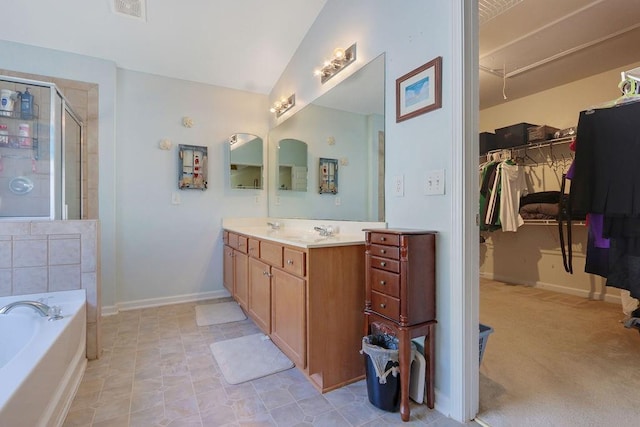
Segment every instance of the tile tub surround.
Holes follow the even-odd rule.
[[[98,220],[77,220],[75,221],[0,221],[0,296],[21,295],[79,289],[85,289],[87,298],[87,359],[95,359],[100,356],[101,348],[100,324],[101,320],[101,305],[98,269]]]
[[[368,402],[365,382],[361,381],[321,395],[297,369],[290,369],[267,377],[236,385],[226,383],[209,348],[211,343],[257,333],[259,329],[251,319],[224,324],[199,327],[195,321],[195,302],[127,311],[103,318],[103,358],[89,362],[82,382],[63,426],[97,427],[102,426],[190,426],[197,427],[249,425],[256,426],[404,426],[459,427],[463,425],[445,417],[438,412],[412,402],[411,411],[411,423],[402,423],[399,413],[388,413],[376,408]],[[200,301],[199,305],[229,300],[228,298],[214,301]]]

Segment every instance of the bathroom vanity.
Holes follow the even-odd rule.
[[[290,223],[279,229],[269,229],[265,220],[261,226],[223,224],[224,254],[224,285],[249,316],[297,366],[320,392],[326,392],[363,378],[364,372],[363,357],[360,353],[363,327],[363,302],[365,298],[365,239],[362,230],[368,223],[356,226],[359,230],[353,233],[342,230],[338,235],[322,236],[310,226],[293,228]]]

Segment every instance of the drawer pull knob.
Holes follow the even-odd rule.
[[[386,250],[382,249],[381,252],[383,254],[387,253],[386,252]]]
[[[381,262],[380,265],[384,267],[385,265],[386,267],[386,262]]]
[[[386,241],[386,238],[385,237],[381,237],[380,240],[382,241]]]
[[[264,271],[263,274],[263,275],[268,277],[272,277],[272,273],[271,275],[268,271]]]
[[[287,259],[287,264],[289,265],[293,265],[293,260],[289,259],[288,261]]]
[[[382,280],[380,281],[380,285],[385,286],[386,285],[386,281]]]
[[[386,304],[382,303],[381,302],[380,307],[384,309],[385,307],[386,309]]]

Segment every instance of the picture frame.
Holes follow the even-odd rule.
[[[438,56],[432,60],[400,77],[396,81],[396,123],[401,122],[417,116],[442,107],[442,57]]]
[[[338,194],[338,159],[320,158],[319,161],[319,193],[322,194],[328,193],[333,194]]]
[[[207,164],[208,156],[208,149],[204,146],[200,146],[179,144],[178,155],[178,189],[183,190],[190,189],[207,190],[207,182],[208,168]]]

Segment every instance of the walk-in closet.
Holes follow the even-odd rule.
[[[640,335],[623,310],[620,289],[606,284],[611,270],[597,271],[593,238],[589,239],[589,216],[572,208],[571,185],[576,163],[582,164],[578,182],[589,195],[595,185],[585,171],[603,169],[596,160],[606,151],[608,174],[640,171],[640,159],[635,151],[638,139],[633,132],[618,136],[617,144],[607,145],[612,129],[597,135],[598,145],[585,142],[581,152],[578,124],[589,111],[606,109],[623,128],[633,115],[640,124],[640,54],[635,47],[640,40],[640,6],[617,0],[580,0],[561,2],[542,0],[496,1],[480,0],[480,110],[479,114],[480,154],[478,161],[480,308],[480,323],[493,329],[481,345],[479,419],[492,426],[576,425],[610,425],[629,426],[637,424],[636,406],[640,377],[635,361],[640,353]],[[618,193],[627,191],[630,205],[626,217],[639,217],[633,206],[633,189],[616,184],[617,200],[626,199]],[[632,287],[640,285],[640,276],[616,280]],[[588,126],[581,124],[583,140]]]

